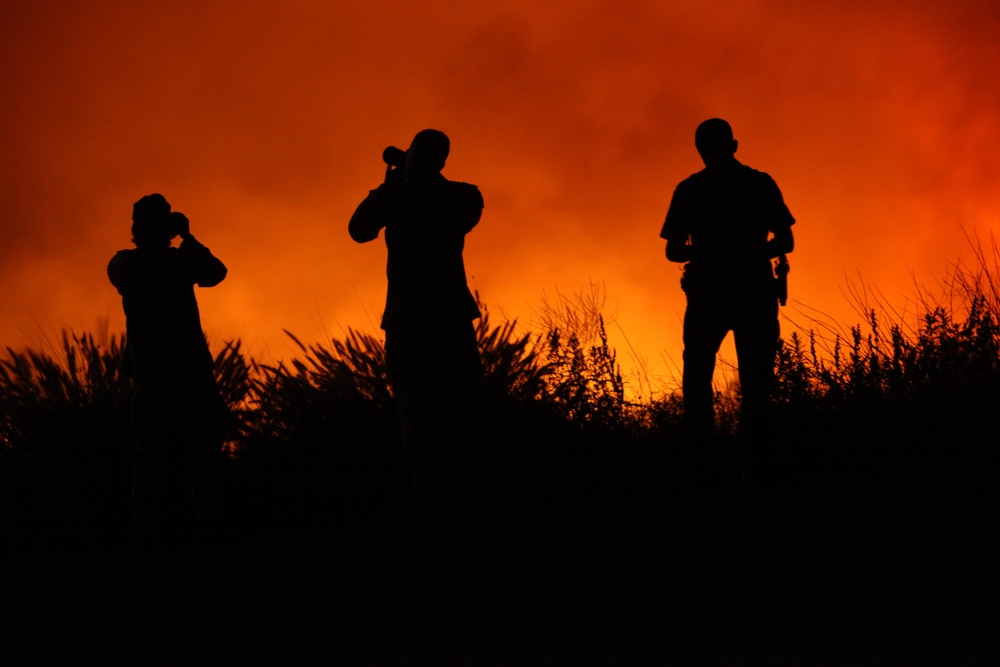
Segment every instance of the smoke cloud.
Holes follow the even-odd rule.
[[[543,293],[574,292],[594,282],[603,284],[620,329],[612,328],[625,358],[624,335],[654,375],[670,376],[680,357],[680,319],[684,306],[677,267],[666,262],[658,232],[675,183],[702,167],[693,146],[694,127],[707,116],[727,117],[740,140],[739,159],[775,176],[798,223],[791,281],[793,302],[851,323],[858,317],[842,293],[849,277],[859,275],[892,299],[912,294],[914,278],[930,284],[968,249],[964,232],[986,237],[997,227],[1000,197],[992,181],[1000,170],[1000,9],[993,2],[783,3],[619,2],[341,3],[301,0],[249,5],[223,2],[81,3],[12,2],[0,32],[0,148],[5,159],[0,172],[0,280],[0,344],[18,348],[66,326],[91,330],[106,318],[113,332],[124,327],[119,302],[103,271],[114,250],[128,247],[131,204],[145,193],[161,192],[192,220],[192,231],[231,268],[224,284],[198,293],[205,327],[214,342],[241,335],[257,353],[281,357],[290,352],[282,328],[309,340],[377,326],[384,290],[384,245],[354,245],[345,225],[356,204],[382,180],[381,150],[388,144],[405,145],[416,131],[431,126],[449,132],[454,146],[445,175],[480,185],[487,207],[481,225],[468,237],[467,272],[491,309],[529,321]]]

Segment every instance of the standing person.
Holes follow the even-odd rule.
[[[135,441],[133,476],[133,517],[139,542],[147,546],[167,546],[187,533],[204,516],[212,471],[220,456],[227,411],[214,380],[214,362],[202,330],[194,286],[213,287],[227,276],[227,267],[191,234],[189,221],[181,212],[171,212],[170,204],[160,193],[142,197],[133,205],[131,236],[136,248],[118,251],[107,266],[108,277],[121,295],[126,319],[126,361],[133,378],[132,428]],[[179,236],[182,240],[179,247],[172,247],[171,240]]]
[[[685,264],[682,285],[687,301],[683,333],[683,372],[682,385],[685,420],[691,447],[702,448],[710,443],[714,420],[712,381],[717,352],[728,331],[734,333],[742,398],[740,428],[751,457],[759,457],[759,451],[769,434],[770,404],[779,331],[777,290],[771,260],[793,251],[792,217],[773,178],[740,163],[735,156],[738,144],[727,121],[713,117],[697,126],[694,144],[706,167],[677,185],[661,231],[668,260]]]
[[[432,514],[442,517],[452,516],[468,502],[469,444],[475,425],[482,368],[473,321],[482,315],[467,283],[463,257],[465,236],[478,224],[485,203],[476,185],[447,180],[441,173],[450,151],[450,139],[442,132],[430,129],[417,133],[406,152],[390,147],[383,154],[387,167],[385,180],[359,204],[349,223],[349,234],[359,244],[375,240],[384,227],[387,250],[387,296],[381,327],[385,333],[389,377],[418,496]]]

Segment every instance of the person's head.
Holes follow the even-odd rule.
[[[713,118],[703,121],[696,130],[695,137],[695,145],[705,165],[710,166],[731,158],[736,152],[738,143],[734,138],[732,128],[727,121],[717,118]]]
[[[417,133],[411,143],[406,155],[405,171],[408,178],[437,174],[443,169],[450,150],[450,141],[446,134],[438,130],[426,129]]]
[[[172,237],[170,221],[171,213],[171,206],[161,194],[154,193],[143,197],[133,205],[132,220],[132,239],[137,247],[169,246]]]

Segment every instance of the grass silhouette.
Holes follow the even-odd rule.
[[[227,659],[312,661],[346,654],[342,646],[364,645],[364,662],[482,660],[484,645],[499,663],[558,656],[587,661],[670,656],[683,644],[697,654],[751,660],[781,645],[789,662],[815,659],[817,628],[802,629],[802,618],[812,616],[828,631],[835,623],[853,623],[853,641],[879,636],[873,660],[980,657],[981,642],[928,644],[930,635],[888,632],[901,619],[951,632],[990,628],[992,552],[984,547],[997,503],[996,405],[1000,405],[1000,274],[995,250],[978,249],[974,266],[956,265],[944,298],[923,300],[915,317],[859,299],[862,324],[799,330],[780,342],[775,405],[781,508],[759,513],[734,494],[721,504],[683,505],[671,493],[682,434],[680,396],[670,390],[630,399],[596,298],[560,299],[533,330],[511,320],[496,324],[488,309],[477,327],[488,395],[485,492],[491,498],[479,529],[456,541],[406,533],[411,498],[381,338],[351,330],[341,338],[311,345],[292,336],[299,353],[273,366],[250,359],[238,341],[223,343],[216,356],[217,382],[233,414],[220,493],[227,499],[214,562],[154,564],[135,581],[155,589],[137,602],[114,554],[129,534],[129,379],[123,372],[124,338],[64,332],[57,350],[9,350],[0,363],[0,530],[6,539],[3,572],[20,619],[49,618],[69,593],[120,611],[106,623],[129,628],[124,646],[132,657],[166,644],[161,628],[170,608],[187,614],[166,627],[185,634],[199,622],[218,633],[184,645],[227,646]],[[739,387],[717,391],[718,437],[735,452]],[[284,627],[289,640],[276,649],[259,638],[224,639],[220,627],[270,625]],[[401,654],[380,639],[393,632],[407,643]],[[106,554],[95,561],[78,561],[83,545]],[[123,648],[94,638],[101,656]],[[88,604],[76,601],[71,619],[85,619]],[[44,649],[65,660],[69,643]],[[96,620],[87,636],[108,637]],[[284,610],[280,619],[262,610],[269,604]],[[38,657],[35,645],[14,657]],[[199,656],[176,649],[180,662]],[[204,590],[219,591],[206,607]],[[133,620],[135,608],[154,620]],[[247,604],[249,592],[267,602]]]
[[[795,333],[780,343],[775,395],[778,431],[790,476],[831,484],[881,480],[919,485],[930,479],[968,490],[965,480],[982,477],[985,463],[992,465],[992,408],[1000,397],[1000,322],[993,267],[959,271],[950,282],[961,290],[950,298],[950,307],[929,303],[915,325],[882,319],[870,308],[865,324],[849,327],[847,336],[821,340],[815,332]],[[284,517],[407,503],[407,476],[380,338],[351,330],[326,344],[305,344],[289,333],[301,353],[276,365],[263,365],[245,357],[239,341],[224,343],[216,358],[217,381],[234,417],[228,445],[230,478],[258,501],[257,513],[268,507]],[[514,320],[494,325],[488,310],[477,326],[491,407],[487,428],[495,432],[492,460],[510,476],[530,469],[537,494],[563,495],[570,478],[631,466],[666,465],[681,436],[680,399],[674,392],[638,402],[626,400],[623,378],[595,302],[577,298],[550,310],[545,331],[526,331]],[[130,450],[128,435],[129,378],[124,372],[124,338],[118,335],[99,343],[92,335],[63,332],[59,353],[10,350],[0,364],[0,435],[8,523],[86,527],[91,536],[121,530],[127,515]],[[739,387],[717,395],[720,438],[734,438]]]
[[[865,323],[823,340],[815,331],[795,332],[781,342],[777,358],[775,398],[777,431],[791,476],[836,475],[850,483],[893,472],[895,482],[952,476],[951,485],[962,487],[964,476],[979,476],[991,458],[992,408],[1000,397],[1000,302],[997,295],[996,267],[980,248],[975,269],[956,266],[946,304],[925,302],[916,323],[887,319],[869,307]],[[243,492],[273,497],[261,502],[286,516],[326,511],[335,506],[360,508],[406,502],[406,474],[381,339],[351,330],[341,339],[307,345],[288,332],[301,353],[275,365],[262,365],[244,355],[240,341],[226,342],[216,356],[216,378],[234,417],[228,444],[230,477],[255,480]],[[647,464],[666,465],[681,436],[680,398],[674,391],[640,401],[627,400],[622,374],[608,340],[599,301],[586,295],[547,306],[540,331],[527,331],[514,320],[495,325],[487,309],[477,328],[491,408],[487,428],[495,432],[492,460],[507,471],[532,468],[538,485],[559,484],[560,471]],[[124,372],[124,337],[115,335],[99,343],[93,335],[63,332],[59,352],[9,350],[0,364],[0,436],[5,494],[19,499],[5,504],[6,521],[23,524],[49,520],[62,526],[101,524],[105,535],[127,515],[129,377]],[[719,437],[734,439],[739,387],[717,393]],[[645,451],[644,463],[629,456]]]

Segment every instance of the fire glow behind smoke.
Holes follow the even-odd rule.
[[[424,126],[448,131],[454,145],[445,176],[479,184],[488,205],[481,224],[467,239],[466,262],[471,281],[493,310],[528,322],[542,295],[603,283],[618,326],[611,331],[628,368],[622,331],[654,377],[672,377],[680,360],[680,322],[684,307],[677,266],[667,264],[658,232],[675,183],[701,167],[692,143],[695,125],[712,115],[730,119],[740,143],[739,159],[775,176],[797,221],[791,302],[849,323],[859,319],[842,293],[848,278],[859,275],[893,301],[906,302],[916,281],[930,285],[968,249],[963,231],[988,237],[1000,218],[1000,195],[992,180],[1000,170],[1000,8],[993,2],[785,3],[531,2],[341,3],[295,0],[266,6],[232,2],[82,3],[68,10],[55,3],[10,2],[0,41],[3,149],[0,343],[18,348],[66,326],[85,331],[107,317],[114,332],[123,328],[119,300],[103,271],[114,250],[129,246],[130,205],[145,193],[160,192],[192,220],[192,231],[231,268],[224,284],[198,293],[205,329],[214,343],[240,335],[255,354],[281,358],[290,353],[282,328],[310,340],[340,335],[345,327],[376,329],[384,292],[384,245],[354,245],[345,228],[354,207],[382,179],[381,150],[387,144],[405,145]]]

